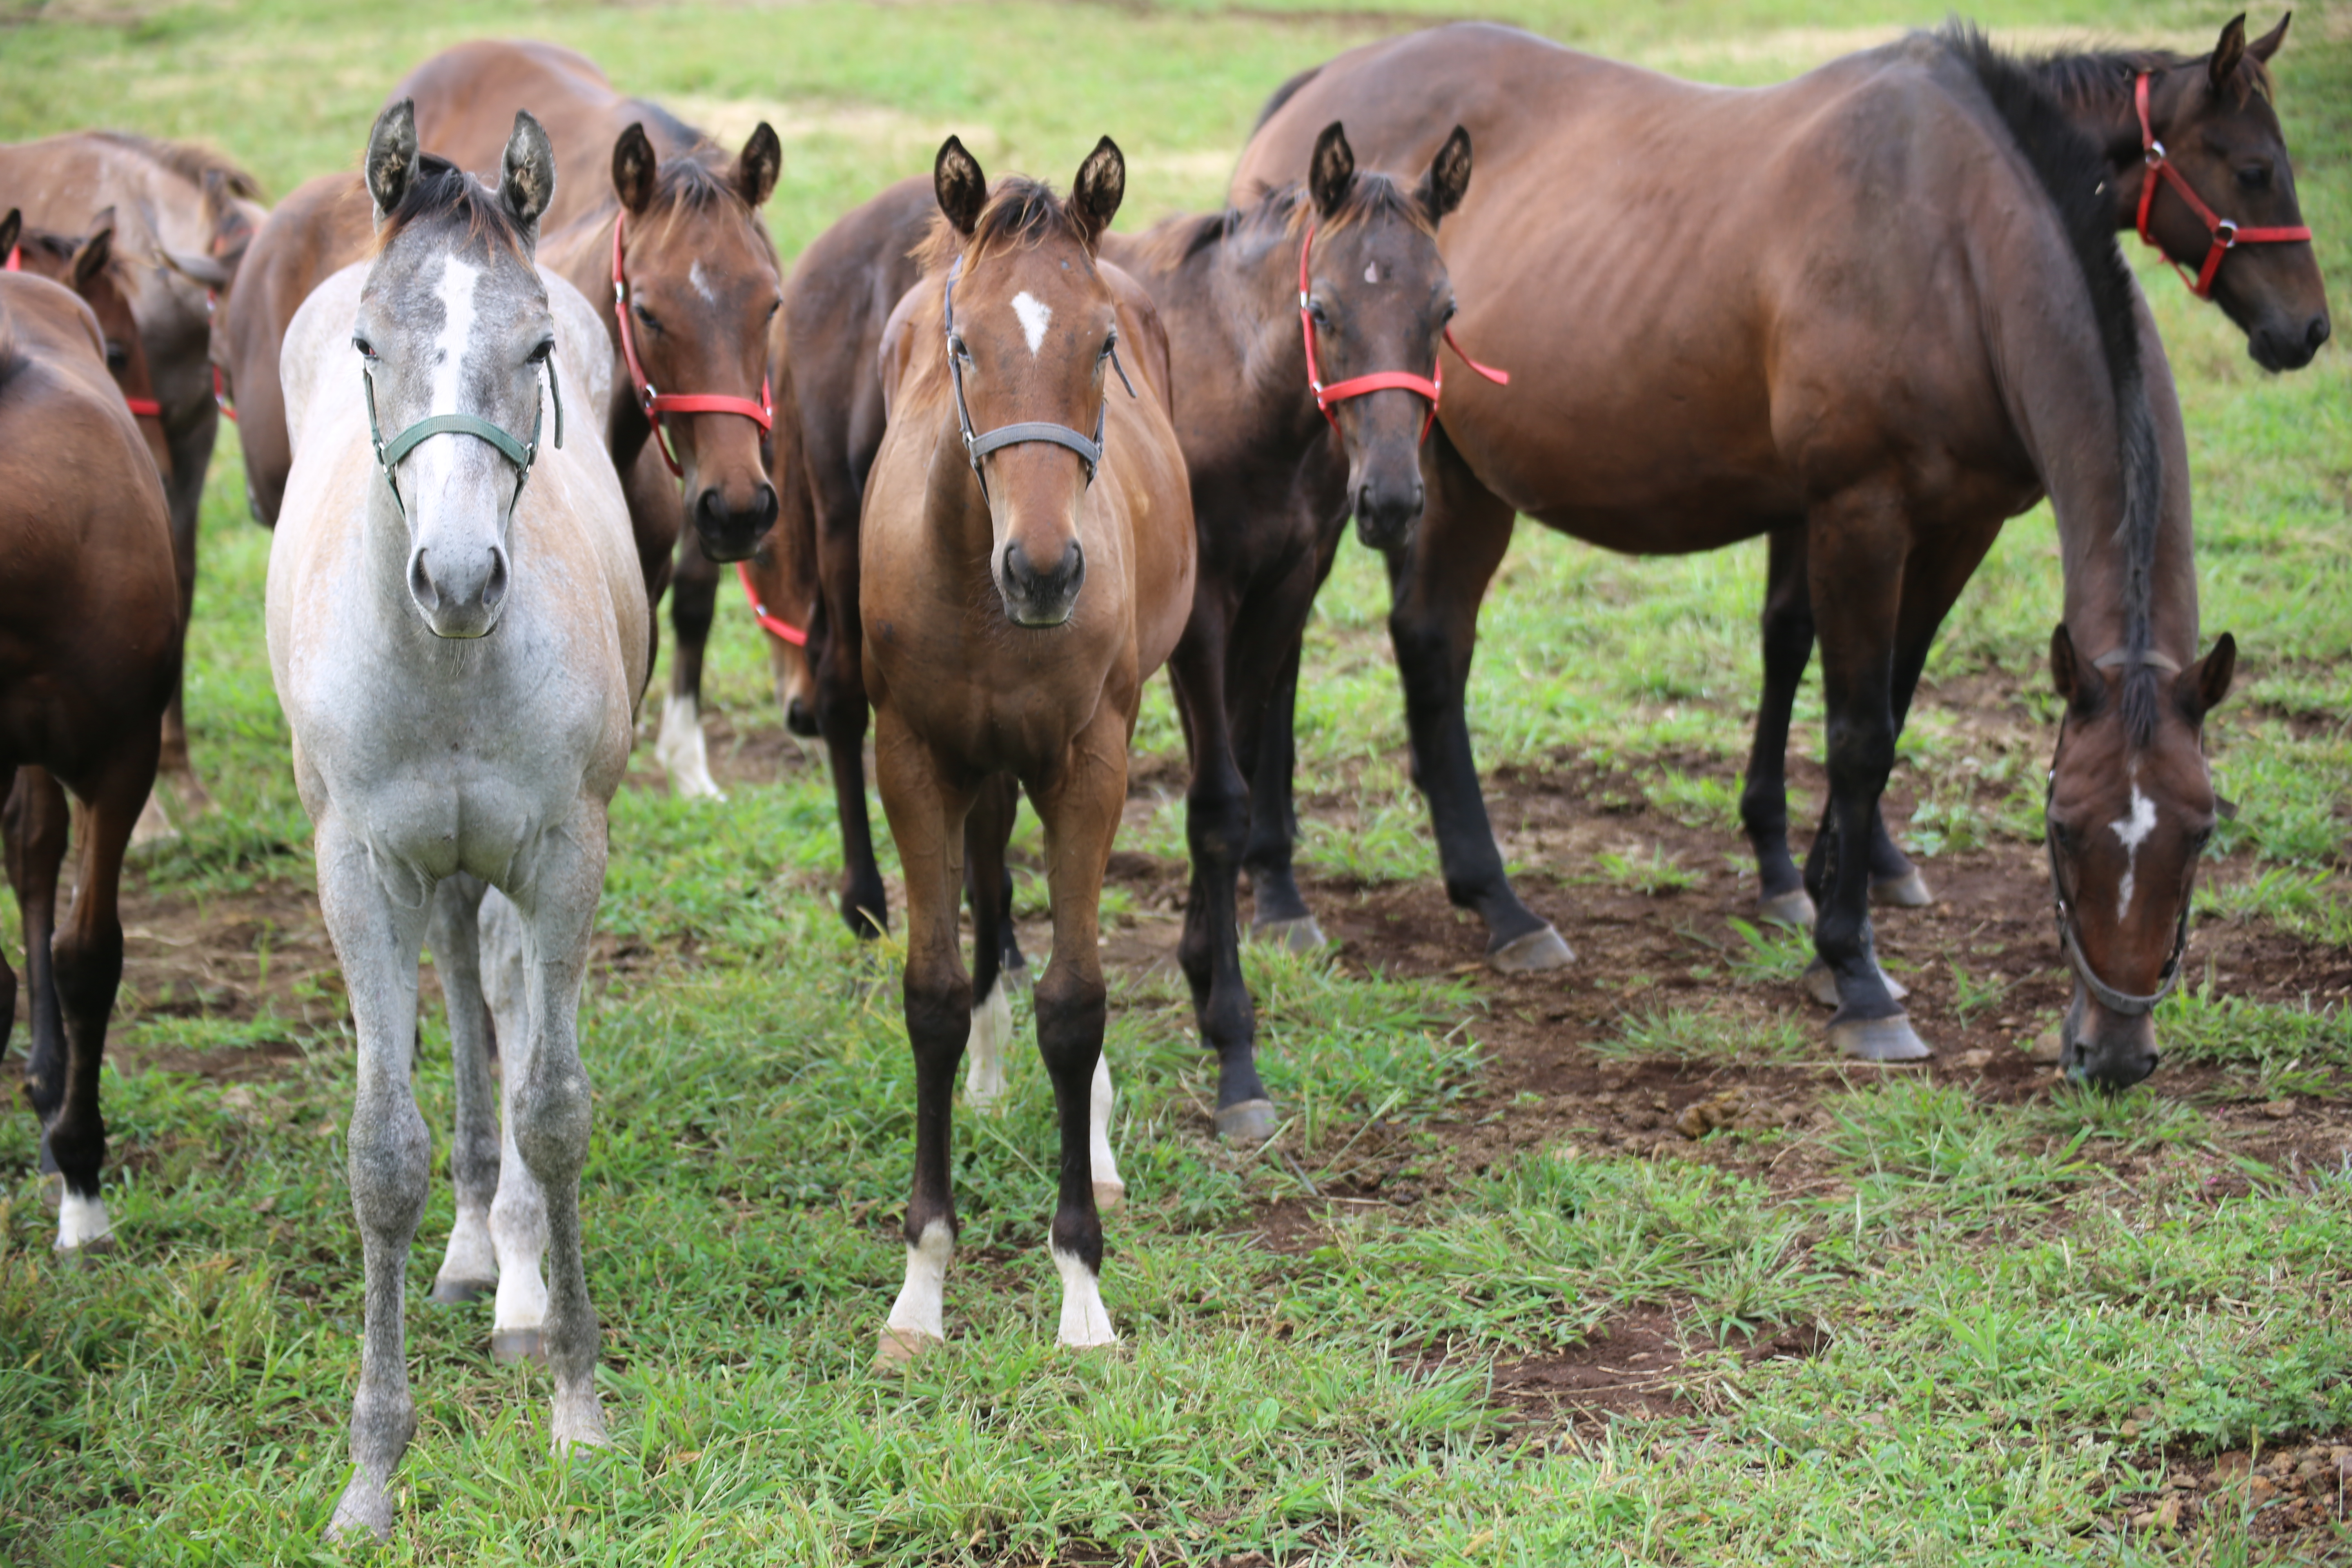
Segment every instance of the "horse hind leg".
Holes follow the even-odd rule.
[[[529,1068],[533,1046],[528,984],[527,934],[522,915],[505,893],[492,888],[480,896],[478,921],[478,972],[480,994],[500,1049],[500,1084],[503,1100],[495,1188],[488,1215],[495,1293],[490,1346],[493,1360],[503,1363],[545,1360],[544,1331],[550,1299],[541,1265],[551,1246],[546,1193],[517,1145],[516,1095]]]
[[[52,954],[58,874],[68,846],[69,814],[63,789],[46,770],[27,766],[12,770],[14,782],[0,810],[0,834],[5,834],[7,875],[18,900],[26,953],[31,1034],[23,1087],[27,1102],[41,1128],[40,1170],[52,1176],[58,1169],[47,1131],[65,1098],[67,1042],[53,970]],[[14,981],[0,996],[0,1048],[14,1022]],[[58,1205],[58,1192],[48,1188],[50,1205]]]
[[[485,888],[478,879],[461,873],[445,879],[435,891],[426,936],[446,998],[451,1038],[456,1107],[450,1162],[456,1209],[451,1235],[429,1299],[447,1305],[480,1300],[494,1293],[500,1275],[488,1226],[501,1167],[499,1113],[491,1071],[490,1018],[482,988],[478,910]]]
[[[680,531],[671,595],[671,607],[675,643],[670,689],[666,700],[656,752],[671,782],[673,793],[682,798],[724,801],[726,797],[709,773],[707,744],[700,715],[702,673],[708,641],[715,617],[719,570],[702,552],[692,529]]]

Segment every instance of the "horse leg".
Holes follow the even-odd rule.
[[[870,708],[862,676],[862,627],[857,610],[856,537],[853,524],[844,551],[829,534],[824,540],[824,617],[828,632],[815,669],[816,719],[826,746],[843,842],[844,867],[840,911],[853,932],[867,940],[888,929],[887,897],[876,856],[866,803],[864,750]]]
[[[5,830],[7,876],[18,900],[26,962],[31,1034],[23,1090],[41,1129],[40,1167],[45,1173],[58,1170],[47,1131],[64,1098],[67,1065],[66,1037],[51,963],[58,874],[68,846],[69,813],[63,789],[46,770],[26,765],[13,770],[15,783],[0,813],[0,828]],[[14,980],[0,999],[0,1048],[4,1048],[14,1017]]]
[[[478,921],[478,976],[483,1002],[500,1046],[500,1152],[488,1219],[496,1286],[490,1346],[493,1361],[504,1363],[545,1359],[544,1331],[550,1297],[541,1267],[551,1244],[546,1191],[518,1147],[517,1098],[532,1043],[529,987],[528,934],[523,916],[505,893],[491,888],[480,897]]]
[[[343,971],[358,1037],[358,1080],[347,1132],[349,1184],[363,1245],[365,1288],[361,1372],[352,1405],[350,1440],[354,1469],[327,1527],[332,1539],[365,1532],[388,1539],[394,1521],[389,1482],[416,1427],[405,1368],[404,1287],[407,1258],[429,1191],[430,1137],[414,1099],[411,1075],[417,1005],[417,963],[431,892],[395,866],[383,868],[405,885],[386,886],[362,831],[349,830],[331,813],[319,826],[317,857],[321,910]]]
[[[1245,782],[1234,756],[1233,724],[1225,701],[1230,607],[1205,588],[1168,666],[1192,762],[1187,801],[1187,835],[1192,874],[1178,959],[1192,990],[1200,1036],[1220,1059],[1215,1120],[1218,1135],[1237,1142],[1262,1143],[1279,1121],[1255,1065],[1255,1010],[1240,967],[1236,880],[1251,823]],[[1055,967],[1061,959],[1061,893],[1055,892]]]
[[[1004,1049],[1012,1032],[1012,1016],[1005,990],[1003,927],[1009,923],[1009,881],[1005,875],[1004,856],[1018,805],[1018,782],[1006,773],[986,779],[977,791],[964,826],[966,889],[974,928],[973,994],[964,1092],[975,1110],[996,1109],[1005,1094]]]
[[[455,1220],[430,1299],[445,1305],[476,1300],[495,1291],[499,1273],[490,1237],[489,1217],[501,1167],[499,1106],[491,1072],[490,1020],[483,994],[479,959],[479,910],[485,884],[464,873],[446,879],[435,891],[425,935],[444,990],[451,1038],[456,1107],[449,1163],[455,1199]]]
[[[1102,1046],[1107,1018],[1107,994],[1097,947],[1098,904],[1102,881],[1125,800],[1128,730],[1131,712],[1106,700],[1076,741],[1063,767],[1034,795],[1045,829],[1055,932],[1051,962],[1034,991],[1040,1053],[1055,1089],[1061,1146],[1057,1199],[1049,1234],[1049,1251],[1064,1286],[1058,1342],[1082,1348],[1109,1344],[1118,1339],[1098,1290],[1103,1247],[1095,1184],[1097,1147],[1107,1155],[1110,1080]]]
[[[700,718],[700,695],[704,657],[715,613],[720,569],[705,555],[694,530],[687,529],[678,536],[670,607],[675,638],[671,684],[655,751],[672,783],[673,794],[682,798],[723,801],[726,797],[709,774],[706,742]]]
[[[1743,825],[1756,856],[1759,876],[1759,913],[1764,920],[1801,929],[1811,927],[1816,911],[1789,849],[1785,764],[1792,705],[1811,652],[1814,634],[1802,526],[1777,529],[1769,537],[1767,588],[1762,617],[1763,681],[1750,756],[1739,804]]]
[[[1809,577],[1822,640],[1830,799],[1815,942],[1840,1004],[1829,1025],[1832,1042],[1848,1056],[1881,1062],[1918,1060],[1932,1054],[1912,1028],[1874,958],[1868,905],[1870,816],[1894,763],[1895,735],[1893,697],[1896,642],[1910,528],[1900,489],[1886,484],[1852,488],[1814,506],[1811,524]]]
[[[917,1082],[916,1148],[912,1186],[904,1230],[908,1251],[905,1280],[879,1335],[878,1363],[899,1365],[943,1341],[943,1287],[954,1247],[956,1226],[950,1165],[953,1078],[971,1025],[972,992],[962,964],[956,916],[964,824],[972,798],[944,776],[929,749],[887,707],[877,717],[877,763],[883,804],[904,869],[908,905],[904,1006]]]
[[[1432,439],[1427,507],[1412,545],[1388,554],[1393,598],[1390,626],[1405,699],[1415,782],[1429,802],[1448,896],[1454,905],[1476,911],[1490,931],[1486,962],[1503,973],[1556,969],[1573,962],[1574,954],[1552,926],[1528,910],[1509,885],[1484,803],[1467,728],[1465,695],[1480,603],[1510,541],[1514,510],[1477,481],[1440,429]]]
[[[217,416],[207,408],[192,427],[168,439],[172,467],[164,477],[181,626],[190,626],[197,570],[199,521],[203,485],[218,424]],[[215,804],[194,769],[184,719],[184,672],[174,676],[170,700],[161,722],[158,783],[167,784],[176,802],[178,819],[184,823],[208,813]],[[143,805],[131,842],[141,847],[177,836],[172,821],[152,800]]]
[[[602,805],[583,797],[562,830],[543,835],[530,867],[522,903],[524,984],[529,1019],[527,1049],[505,1066],[509,1122],[521,1162],[543,1194],[549,1244],[548,1294],[542,1344],[554,1383],[550,1440],[559,1455],[573,1445],[603,1446],[607,1438],[593,1381],[600,1329],[586,1288],[579,1206],[579,1179],[590,1145],[593,1104],[578,1043],[578,1009],[605,866],[607,827]]]
[[[1292,857],[1298,832],[1294,800],[1296,696],[1300,667],[1302,636],[1293,635],[1282,658],[1281,671],[1265,696],[1258,723],[1245,726],[1237,758],[1251,784],[1248,838],[1242,860],[1253,890],[1252,933],[1255,939],[1280,942],[1297,953],[1319,951],[1328,941],[1296,883]],[[1314,586],[1310,584],[1297,630],[1303,634],[1304,610],[1311,607]]]

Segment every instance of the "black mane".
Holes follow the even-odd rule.
[[[2155,670],[2144,661],[2152,642],[2153,563],[2160,523],[2163,471],[2140,354],[2136,307],[2137,287],[2114,237],[2112,205],[2101,187],[2105,171],[2101,151],[2067,117],[2056,93],[2074,85],[2094,86],[2096,72],[2113,68],[2101,55],[2029,62],[2002,53],[1971,25],[1955,20],[1935,34],[1937,42],[1972,72],[2051,201],[2087,289],[2116,405],[2123,483],[2123,512],[2116,533],[2124,552],[2125,634],[2124,715],[2134,740],[2144,742],[2153,732],[2158,711]]]

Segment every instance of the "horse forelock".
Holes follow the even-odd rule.
[[[635,223],[631,230],[650,244],[667,242],[679,225],[714,216],[737,218],[757,237],[758,247],[781,273],[781,263],[766,226],[727,174],[727,155],[715,144],[705,140],[688,153],[660,163],[647,215]]]
[[[961,254],[968,268],[1001,249],[1033,247],[1055,237],[1066,237],[1084,247],[1086,235],[1062,198],[1045,182],[1016,175],[1001,180],[983,205],[970,237],[958,233],[942,214],[935,216],[929,236],[911,254],[927,273],[944,269]]]
[[[430,224],[464,229],[457,242],[458,247],[485,254],[501,249],[529,266],[530,258],[521,228],[495,193],[470,174],[435,155],[421,155],[417,177],[411,181],[394,211],[386,216],[376,235],[373,254],[380,257],[406,231]]]

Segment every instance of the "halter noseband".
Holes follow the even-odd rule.
[[[161,419],[163,411],[159,399],[130,397],[126,395],[123,401],[133,416]],[[13,273],[21,272],[21,244],[11,247],[0,270]]]
[[[2135,79],[2135,104],[2142,137],[2147,173],[2144,177],[2137,214],[2137,235],[2146,246],[2158,247],[2148,229],[2151,204],[2159,184],[2168,182],[2207,228],[2212,243],[2200,270],[2192,276],[2186,266],[2176,261],[2171,263],[2196,297],[2208,299],[2221,258],[2239,244],[2274,242],[2309,242],[2314,235],[2307,226],[2242,226],[2216,214],[2196,193],[2170,159],[2162,142],[2154,136],[2150,117],[2150,74],[2141,71]]]
[[[1309,259],[1316,228],[1310,222],[1301,247],[1298,279],[1298,303],[1309,385],[1318,409],[1336,433],[1339,427],[1331,405],[1380,390],[1393,389],[1411,391],[1427,399],[1429,405],[1420,438],[1425,442],[1439,410],[1443,386],[1443,355],[1436,356],[1431,376],[1425,378],[1404,371],[1376,372],[1326,384],[1320,379],[1316,345],[1316,331],[1310,305]],[[1443,330],[1443,340],[1471,370],[1499,385],[1509,384],[1509,374],[1477,362],[1459,347],[1449,324]]]
[[[552,357],[540,364],[545,373],[546,394],[535,406],[532,433],[529,443],[520,442],[499,426],[479,416],[460,413],[427,416],[406,427],[388,442],[383,437],[376,408],[372,373],[362,364],[362,379],[372,441],[377,461],[404,521],[408,515],[396,482],[396,466],[424,440],[441,434],[475,436],[499,450],[518,470],[510,508],[519,501],[538,454],[541,416],[548,400],[554,403],[554,447],[561,448],[562,442],[562,414]]]
[[[2049,807],[2054,798],[2056,759],[2054,755],[2045,789],[2045,851],[2048,860],[2055,919],[2062,949],[2074,971],[2103,1008],[2120,1016],[2147,1016],[2177,987],[2182,972],[2193,899],[2183,898],[2172,945],[2155,992],[2144,995],[2122,992],[2106,984],[2095,973],[2081,948],[2074,931],[2074,912],[2063,876],[2054,834],[2049,820]],[[2121,648],[2093,660],[2094,668],[2113,668],[2135,662],[2177,675],[2181,668],[2168,657],[2150,650],[2134,658]],[[2058,750],[2063,752],[2065,722],[2063,716]]]
[[[943,291],[943,324],[956,416],[969,463],[986,500],[989,492],[981,459],[989,453],[1017,444],[1044,443],[1060,445],[1077,454],[1085,467],[1087,484],[1090,487],[1102,456],[1108,409],[1107,395],[1098,407],[1097,426],[1091,439],[1076,429],[1048,421],[1026,421],[1005,425],[982,434],[975,431],[967,403],[954,324],[952,292],[963,258],[958,255],[949,269]],[[1108,355],[1131,399],[1138,395],[1118,356],[1115,338]]]
[[[626,209],[615,217],[611,272],[618,334],[633,388],[651,426],[662,458],[674,477],[683,477],[683,469],[667,442],[661,417],[667,414],[727,413],[740,415],[754,421],[764,434],[772,430],[772,385],[764,374],[760,401],[718,395],[657,394],[646,374],[635,348],[628,287],[624,271],[624,240]]]

